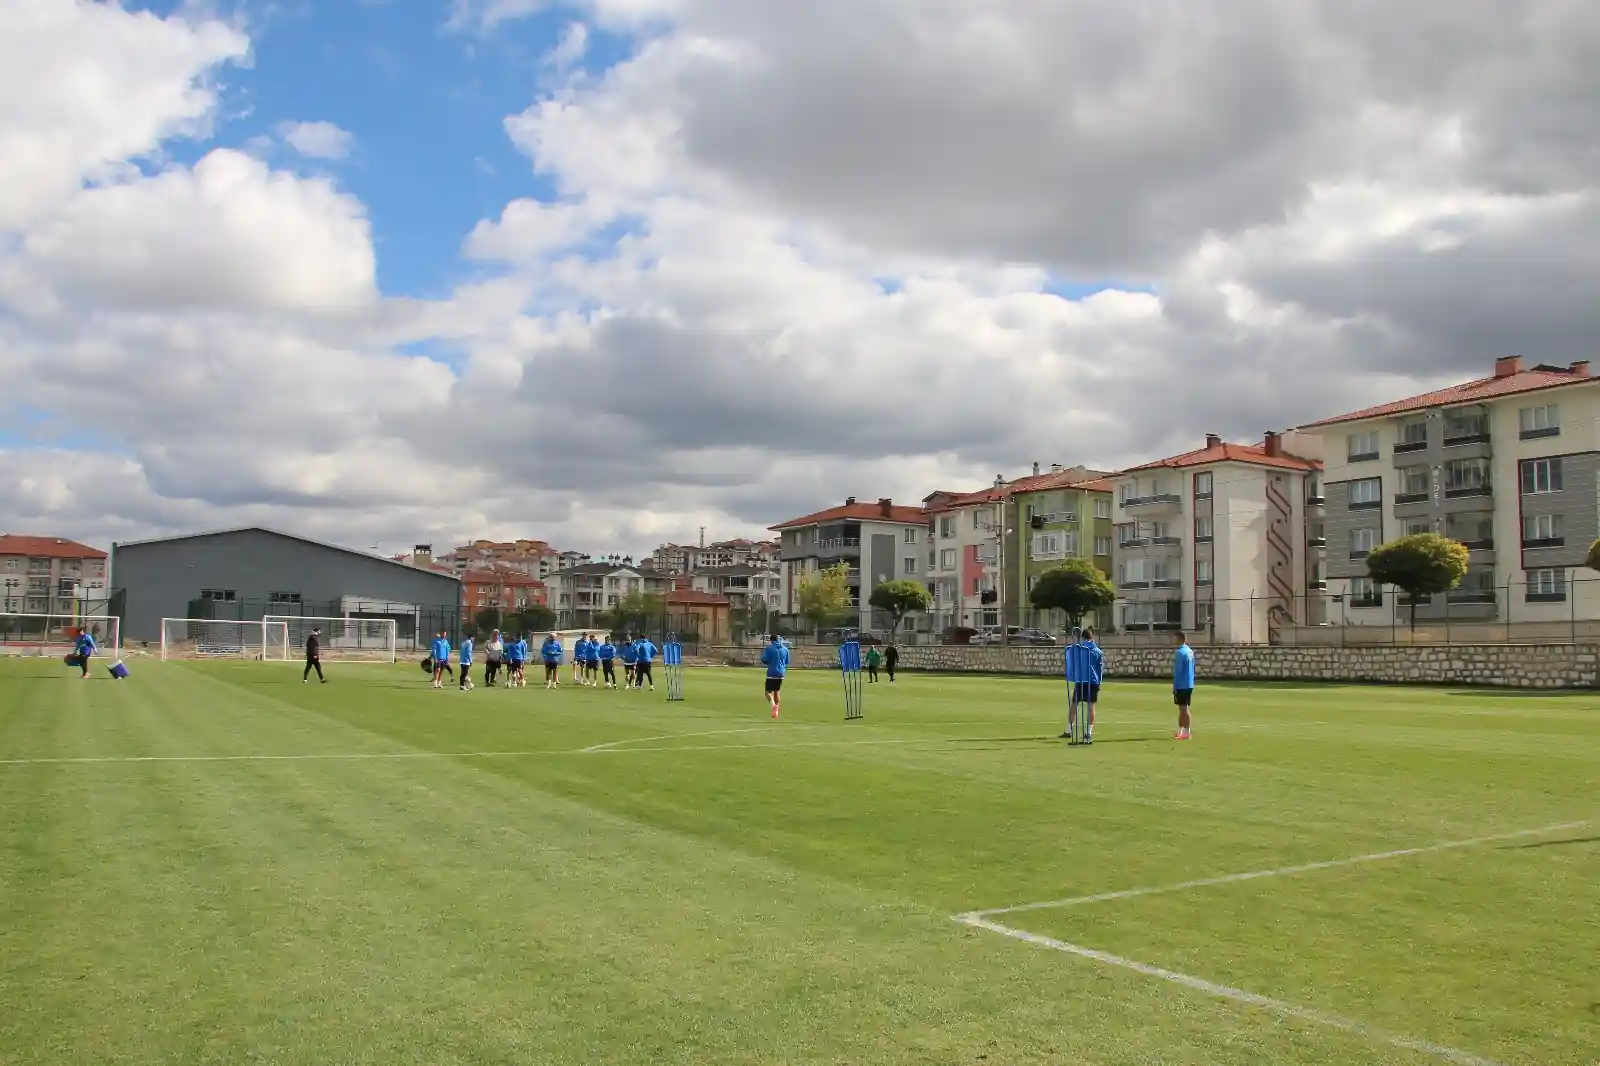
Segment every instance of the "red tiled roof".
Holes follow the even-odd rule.
[[[1084,488],[1090,491],[1112,492],[1111,484],[1103,478],[1086,479],[1084,470],[1075,468],[1070,470],[1055,471],[1022,477],[1003,485],[961,495],[949,500],[938,509],[947,509],[976,504],[996,502],[1009,499],[1015,494],[1069,488]]]
[[[665,602],[669,604],[720,606],[730,606],[731,602],[725,597],[696,590],[679,588],[671,591],[665,595]]]
[[[544,583],[538,579],[519,572],[508,570],[501,571],[487,570],[469,570],[459,575],[463,583],[483,585],[504,585],[510,587],[542,587]]]
[[[1342,423],[1397,415],[1434,407],[1481,402],[1511,395],[1567,385],[1588,383],[1600,380],[1590,376],[1587,363],[1581,362],[1564,369],[1543,365],[1522,371],[1518,360],[1514,372],[1481,379],[1310,423],[1299,428],[1306,429]]]
[[[885,522],[889,523],[923,525],[927,520],[927,512],[922,508],[890,504],[887,515],[877,502],[858,503],[834,507],[769,527],[775,531],[841,520]]]
[[[68,539],[51,537],[10,534],[0,534],[0,556],[10,555],[67,559],[107,559],[107,552]]]
[[[1183,468],[1223,462],[1235,462],[1276,468],[1309,471],[1321,469],[1320,463],[1290,454],[1268,455],[1263,445],[1242,445],[1223,442],[1179,455],[1129,468],[1123,474],[1162,468]]]
[[[1100,478],[1095,480],[1079,483],[1073,486],[1077,488],[1093,492],[1111,493],[1115,491],[1115,487],[1109,478]]]

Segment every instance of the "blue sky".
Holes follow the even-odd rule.
[[[555,189],[509,141],[502,122],[540,98],[551,74],[542,62],[576,14],[558,5],[496,26],[491,35],[449,28],[447,4],[417,0],[318,0],[247,8],[245,17],[253,48],[253,66],[225,69],[223,114],[211,142],[173,142],[172,157],[189,164],[216,146],[244,147],[288,122],[328,121],[355,135],[354,151],[341,160],[295,160],[287,147],[273,155],[274,166],[329,173],[368,207],[378,254],[379,285],[387,295],[441,297],[472,268],[459,259],[460,244],[478,220],[497,217],[507,203],[518,198],[554,199]],[[590,28],[584,68],[596,74],[629,55],[628,40]],[[174,0],[150,6],[163,16],[186,6]]]

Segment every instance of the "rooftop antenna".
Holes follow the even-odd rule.
[[[705,548],[705,533],[706,527],[702,526],[699,529],[699,548]]]

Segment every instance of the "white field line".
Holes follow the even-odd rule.
[[[632,738],[597,744],[581,749],[575,753],[587,754],[621,750],[631,750],[628,746],[656,741],[741,733],[757,732],[773,728],[769,726],[756,726],[695,732],[670,734]]]
[[[963,924],[995,933],[1033,945],[1070,954],[1176,984],[1214,997],[1264,1009],[1285,1017],[1312,1023],[1358,1035],[1399,1048],[1431,1055],[1464,1066],[1500,1066],[1495,1061],[1462,1050],[1376,1029],[1350,1019],[1143,963],[1109,953],[999,924],[975,913],[956,916]]]
[[[156,756],[54,757],[0,759],[0,765],[22,766],[31,765],[73,765],[86,764],[217,762],[285,761],[348,761],[459,758],[505,758],[568,754],[572,751],[547,751],[407,752],[369,753],[202,755]]]
[[[1186,890],[1386,861],[1412,856],[1478,846],[1509,840],[1538,836],[1581,828],[1592,824],[1593,820],[1581,820],[1529,829],[1343,858],[1193,880],[1165,885],[1143,887],[1070,898],[975,911],[957,917],[986,917],[1040,910],[1068,908],[1087,904],[1176,892]]]

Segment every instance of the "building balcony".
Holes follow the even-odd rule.
[[[1309,580],[1307,586],[1308,590],[1317,592],[1326,591],[1328,585],[1325,580]]]
[[[1397,442],[1393,447],[1393,453],[1397,455],[1412,454],[1419,452],[1424,451],[1428,448],[1428,443],[1425,439],[1421,441]]]
[[[1425,490],[1418,492],[1403,492],[1395,494],[1394,498],[1394,502],[1397,506],[1410,504],[1427,503],[1429,496],[1429,492]]]
[[[1491,444],[1491,435],[1487,432],[1469,432],[1451,436],[1446,436],[1443,441],[1443,446],[1448,448],[1479,444]]]
[[[1151,537],[1150,544],[1153,546],[1181,546],[1182,542],[1180,538],[1172,536]]]
[[[1069,554],[1063,549],[1061,550],[1031,552],[1028,558],[1032,561],[1057,561],[1067,559]]]
[[[1126,510],[1152,510],[1169,508],[1181,505],[1182,500],[1179,495],[1171,493],[1157,493],[1139,497],[1127,497],[1122,500],[1122,507]]]
[[[859,537],[836,537],[820,540],[816,546],[821,550],[844,548],[860,548],[861,541]]]
[[[1479,485],[1444,490],[1444,499],[1480,498],[1492,496],[1492,485]]]
[[[1564,547],[1566,542],[1564,537],[1559,537],[1535,539],[1523,539],[1522,544],[1523,550],[1527,550]]]
[[[1308,536],[1307,541],[1307,546],[1313,548],[1325,548],[1327,545],[1327,539],[1325,535],[1313,534]]]
[[[1304,501],[1307,507],[1320,507],[1324,506],[1326,502],[1325,494],[1320,490],[1309,492]]]
[[[1130,538],[1118,542],[1118,547],[1122,549],[1130,549],[1148,547],[1151,543],[1150,538]]]
[[[1074,512],[1068,511],[1066,512],[1054,512],[1034,515],[1032,519],[1042,525],[1063,525],[1076,524],[1079,516]]]
[[[1459,542],[1470,552],[1491,552],[1495,550],[1495,541],[1491,538],[1474,540],[1463,540]],[[1557,541],[1558,546],[1562,541]]]
[[[1152,583],[1148,581],[1123,581],[1118,584],[1118,588],[1122,590],[1145,590],[1152,587]]]
[[[1561,431],[1559,425],[1541,428],[1522,430],[1519,434],[1519,440],[1529,440],[1549,438],[1559,436]],[[1565,598],[1563,593],[1562,598]]]
[[[1174,579],[1158,579],[1150,582],[1150,587],[1157,589],[1180,589],[1182,584],[1180,579],[1172,578]]]

